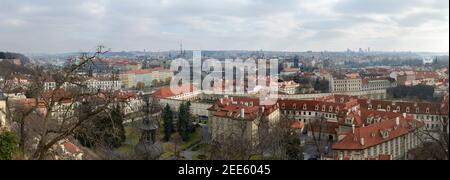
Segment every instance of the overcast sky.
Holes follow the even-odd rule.
[[[100,43],[116,51],[140,50],[157,51],[179,49],[179,43],[183,42],[184,48],[192,50],[271,50],[294,51],[320,50],[344,51],[348,48],[354,49],[370,47],[374,50],[393,51],[422,51],[449,52],[449,0],[219,0],[38,0],[0,0],[0,51],[11,51],[27,53],[54,53],[90,50]]]

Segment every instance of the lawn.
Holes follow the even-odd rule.
[[[123,145],[115,150],[118,152],[124,154],[130,154],[134,153],[134,146],[139,143],[140,131],[141,130],[131,127],[125,127],[126,141],[122,144]]]
[[[131,127],[125,127],[126,139],[122,146],[114,150],[117,152],[126,155],[130,155],[134,153],[134,148],[137,143],[139,143],[140,131],[141,130]],[[178,151],[182,151],[191,148],[197,149],[194,151],[198,151],[200,150],[207,146],[205,145],[199,145],[200,147],[196,146],[194,146],[200,142],[201,142],[202,135],[201,134],[201,129],[197,129],[192,135],[190,140],[185,142],[181,142],[177,147]],[[163,139],[164,135],[164,131],[163,128],[159,128],[158,133],[158,138],[159,142],[163,147],[164,151],[160,159],[169,159],[173,157],[174,155],[174,148],[173,141],[168,142],[164,142]],[[173,134],[171,140],[173,140],[173,137],[177,134]]]

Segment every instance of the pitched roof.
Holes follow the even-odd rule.
[[[153,94],[154,97],[161,98],[167,98],[175,96],[180,95],[187,92],[194,92],[198,90],[191,84],[188,85],[185,85],[177,87],[165,87],[158,90],[154,93]]]
[[[355,133],[351,132],[346,134],[345,138],[338,142],[331,147],[335,150],[361,150],[366,149],[391,140],[395,138],[400,137],[416,130],[424,126],[423,122],[415,120],[410,116],[406,118],[399,116],[399,125],[397,125],[396,118],[383,121],[379,123],[374,124],[364,127],[356,128]],[[386,135],[381,134],[386,132]]]
[[[441,103],[418,102],[393,101],[381,100],[374,100],[360,99],[358,100],[361,106],[361,108],[370,109],[374,109],[378,110],[381,109],[387,110],[389,106],[390,107],[390,111],[396,111],[399,107],[399,113],[423,114],[429,114],[434,115],[445,114],[446,112],[441,109]],[[409,112],[406,111],[409,106]],[[371,104],[372,108],[369,108]],[[380,106],[382,108],[377,108]],[[429,110],[427,113],[427,109]]]
[[[160,71],[168,71],[161,67],[157,67],[155,68],[149,69],[145,69],[133,70],[127,71],[123,74],[149,74],[153,72]]]
[[[229,118],[234,119],[242,119],[241,115],[242,109],[244,112],[244,119],[249,121],[253,121],[260,115],[267,116],[279,108],[275,105],[260,105],[260,100],[255,98],[237,97],[225,97],[216,102],[213,106],[207,109],[212,112],[212,115],[216,116]]]

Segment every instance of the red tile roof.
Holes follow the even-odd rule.
[[[305,125],[304,121],[295,121],[291,124],[291,128],[294,129],[302,129],[306,126]]]
[[[433,115],[448,114],[448,111],[447,113],[441,108],[441,104],[439,103],[416,102],[401,102],[397,101],[375,100],[371,100],[361,99],[359,100],[358,100],[361,106],[361,108],[370,109],[369,107],[371,104],[372,108],[371,109],[379,110],[380,109],[387,110],[389,106],[390,107],[390,111],[396,111],[398,107],[400,109],[399,113],[418,114],[428,114]],[[406,111],[409,106],[409,112]],[[426,112],[428,108],[429,112]],[[382,108],[377,108],[380,106]]]
[[[161,98],[167,98],[179,95],[183,93],[184,92],[194,92],[198,90],[191,84],[190,85],[186,85],[178,87],[174,87],[174,89],[173,89],[170,87],[165,87],[160,89],[154,93],[153,94],[154,97]],[[172,90],[177,91],[182,93],[175,94]]]
[[[212,106],[208,110],[212,112],[212,115],[221,117],[225,117],[233,119],[241,119],[241,111],[244,110],[244,119],[250,121],[254,121],[259,115],[268,116],[279,108],[275,105],[260,105],[259,99],[252,98],[238,97],[226,97],[218,101]]]
[[[344,117],[339,117],[338,121],[340,125],[346,125],[345,122],[345,118],[350,117],[350,118],[354,118],[354,125],[357,127],[361,127],[369,125],[374,123],[368,123],[367,120],[370,117],[376,118],[380,118],[382,120],[381,121],[389,119],[391,119],[402,116],[402,114],[398,113],[391,112],[387,112],[371,110],[363,109],[358,109],[360,110],[350,112]]]
[[[70,153],[72,154],[76,154],[81,153],[80,147],[79,149],[75,144],[74,144],[67,140],[65,140],[63,144],[65,149]]]
[[[399,116],[399,126],[396,125],[396,118],[383,121],[379,123],[374,124],[364,127],[356,128],[355,133],[349,132],[344,139],[336,143],[332,146],[333,150],[361,150],[366,149],[391,140],[395,138],[400,137],[416,130],[424,126],[423,122],[415,120],[411,117],[404,118]],[[387,137],[383,137],[382,132],[386,132],[388,133]]]
[[[156,71],[164,71],[165,69],[161,67],[156,67],[158,68],[147,69],[131,70],[124,73],[125,74],[149,74]]]

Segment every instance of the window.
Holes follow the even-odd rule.
[[[426,110],[426,113],[430,113],[430,109],[428,107]]]
[[[307,110],[307,105],[305,103],[303,106],[303,110]]]
[[[419,113],[420,111],[419,107],[416,108],[416,113]]]
[[[396,108],[397,112],[398,112],[402,111],[401,110],[400,106],[397,106],[397,110]]]
[[[316,111],[319,110],[319,105],[316,105],[315,108]]]
[[[411,112],[410,111],[410,107],[407,107],[406,110],[407,113]]]
[[[387,106],[387,111],[390,112],[391,108],[390,106]]]

